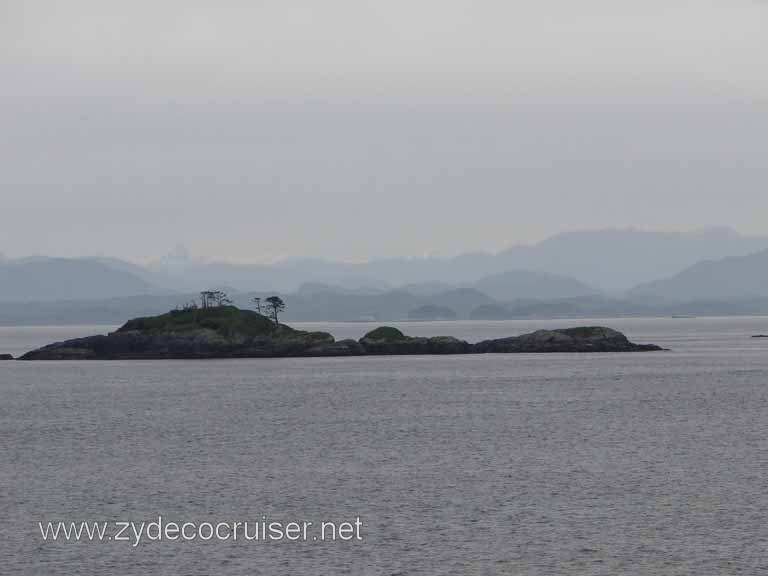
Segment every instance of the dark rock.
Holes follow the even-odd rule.
[[[408,337],[403,334],[399,329],[387,326],[381,326],[365,334],[361,340],[384,341],[393,342],[406,340]]]
[[[351,339],[347,339],[336,342],[319,344],[306,350],[306,356],[357,356],[365,353],[360,343]]]
[[[302,332],[283,325],[276,325],[270,320],[252,311],[239,310],[233,306],[204,310],[175,311],[161,316],[131,320],[114,333],[71,340],[50,345],[23,355],[21,360],[114,359],[171,359],[304,356],[309,355],[328,355],[328,346],[336,344],[332,335],[321,332]],[[345,346],[337,346],[341,352]],[[311,354],[312,349],[319,354]]]
[[[0,354],[0,361],[7,360],[12,360],[14,359],[12,355],[10,354]]]
[[[630,342],[625,335],[613,329],[602,327],[581,327],[577,328],[552,330],[541,330],[521,336],[484,341],[476,344],[474,348],[477,353],[542,353],[565,352],[621,352],[658,351],[663,349],[654,345],[641,345]]]
[[[517,337],[486,341],[473,345],[453,337],[409,337],[394,327],[380,327],[366,334],[360,341],[344,340],[337,342],[329,333],[299,331],[284,325],[277,325],[260,314],[231,307],[213,309],[176,311],[159,316],[132,320],[112,334],[80,338],[52,344],[23,355],[21,360],[156,359],[302,357],[377,355],[413,355],[462,354],[496,352],[615,352],[660,350],[658,346],[632,344],[623,334],[607,328],[576,328],[564,330],[541,331]]]
[[[366,354],[376,355],[431,354],[466,354],[472,352],[472,345],[464,341],[451,337],[442,336],[436,337],[408,337],[396,328],[390,327],[380,327],[365,335],[359,342]]]

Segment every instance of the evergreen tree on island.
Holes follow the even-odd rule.
[[[266,308],[269,313],[272,317],[275,323],[278,324],[278,314],[285,309],[285,303],[280,297],[276,296],[272,296],[266,299]]]

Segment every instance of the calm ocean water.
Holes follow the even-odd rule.
[[[596,323],[620,329],[637,342],[652,342],[673,349],[664,353],[597,355],[491,355],[487,356],[63,363],[0,362],[0,573],[28,575],[252,575],[301,574],[404,575],[489,574],[594,575],[755,574],[768,572],[768,341],[749,337],[768,330],[768,318],[579,320],[575,321],[404,324],[408,334],[451,334],[471,340],[523,333],[539,327]],[[156,521],[158,516],[174,522],[299,521],[363,521],[362,541],[200,541],[84,542],[42,541],[39,521]],[[0,328],[0,352],[19,353],[50,341],[97,332],[105,328]],[[296,326],[330,331],[338,337],[359,337],[372,326],[360,324],[308,324]]]

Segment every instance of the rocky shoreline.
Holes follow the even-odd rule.
[[[637,352],[662,350],[659,346],[632,343],[621,333],[606,327],[587,327],[556,330],[542,330],[520,336],[485,341],[474,344],[448,336],[432,337],[409,337],[393,327],[381,327],[368,333],[359,340],[336,340],[329,333],[299,331],[282,324],[277,325],[267,318],[255,312],[228,306],[208,310],[174,311],[161,316],[133,319],[113,333],[58,342],[24,354],[18,360],[97,360],[315,357],[382,355],[439,355],[451,354],[587,352]]]

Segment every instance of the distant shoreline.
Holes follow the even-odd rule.
[[[662,315],[615,315],[597,316],[593,315],[581,316],[558,316],[524,317],[500,319],[439,319],[435,320],[417,319],[347,320],[297,320],[289,318],[285,320],[293,325],[379,325],[383,323],[424,325],[429,324],[486,324],[548,322],[554,322],[630,320],[703,320],[757,318],[763,318],[768,319],[768,313],[753,314],[745,313],[743,314],[723,314],[684,316]],[[107,327],[117,329],[122,323],[113,321],[107,322],[21,323],[4,323],[0,319],[0,329],[4,329],[90,327],[98,328]]]

